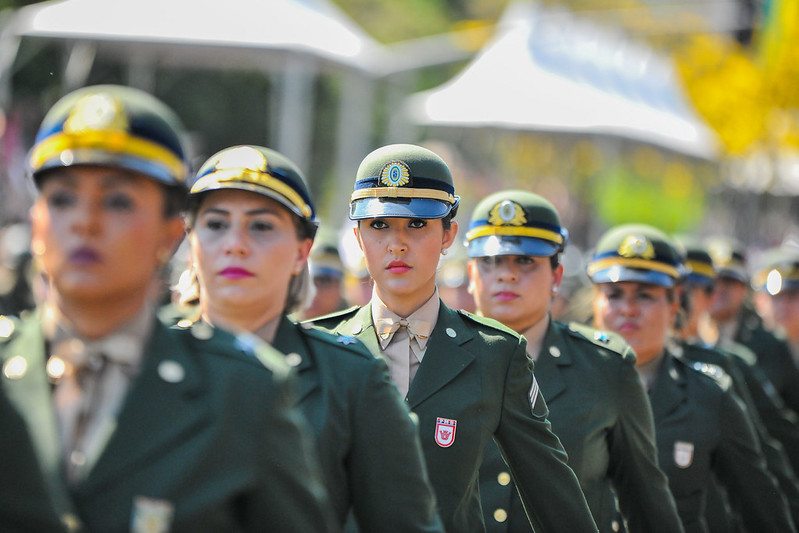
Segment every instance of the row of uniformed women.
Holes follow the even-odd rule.
[[[125,87],[99,86],[78,90],[58,102],[45,117],[30,156],[32,175],[40,193],[33,208],[33,250],[48,282],[47,296],[33,315],[1,321],[2,425],[14,431],[1,452],[10,470],[0,481],[18,480],[18,497],[0,502],[0,529],[30,531],[334,531],[343,527],[349,513],[363,531],[483,531],[476,478],[484,449],[493,436],[502,445],[532,524],[540,531],[597,531],[564,451],[546,419],[547,408],[530,373],[524,339],[497,324],[446,309],[437,298],[435,279],[437,256],[455,239],[457,200],[447,165],[428,150],[406,145],[372,153],[360,168],[351,213],[375,283],[375,305],[366,307],[363,322],[345,321],[346,335],[292,323],[284,316],[300,302],[307,278],[306,261],[316,227],[314,207],[298,169],[278,153],[256,146],[230,147],[210,159],[192,183],[189,232],[199,292],[200,320],[166,328],[156,318],[157,274],[182,236],[186,165],[181,127],[172,112],[149,95]],[[392,370],[363,346],[384,342]],[[406,390],[414,417],[396,390]],[[426,321],[408,317],[421,306]]]
[[[613,312],[597,312],[639,352],[638,374],[669,377],[684,388],[674,392],[656,380],[649,396],[680,400],[655,413],[654,422],[691,419],[694,424],[657,437],[662,467],[666,456],[687,475],[668,476],[674,500],[656,463],[651,414],[628,347],[619,338],[581,327],[549,324],[547,302],[562,273],[556,259],[566,240],[553,209],[544,200],[517,194],[489,199],[469,231],[472,281],[484,297],[480,311],[508,325],[448,309],[439,299],[434,279],[438,258],[456,238],[458,200],[447,164],[430,151],[411,145],[387,146],[368,155],[358,170],[350,211],[375,289],[370,305],[316,322],[335,334],[285,318],[301,302],[307,279],[306,263],[316,227],[315,212],[300,171],[277,152],[254,146],[233,147],[211,157],[196,176],[190,191],[189,232],[199,297],[199,320],[170,330],[158,325],[151,304],[155,275],[181,235],[178,206],[185,169],[179,126],[169,110],[138,90],[95,86],[67,96],[46,116],[30,159],[41,194],[34,208],[34,250],[50,281],[47,300],[32,318],[8,322],[0,350],[3,366],[2,389],[24,422],[36,456],[36,471],[15,462],[40,505],[16,506],[0,520],[21,530],[54,530],[323,531],[356,524],[364,531],[483,531],[477,478],[485,447],[494,439],[510,472],[497,478],[515,482],[522,511],[491,515],[488,520],[551,531],[607,531],[625,526],[614,514],[612,484],[630,531],[681,531],[674,498],[686,529],[702,526],[703,489],[711,464],[733,469],[716,471],[748,526],[788,532],[793,527],[735,402],[670,359],[651,317],[660,325],[668,323],[674,273],[657,238],[637,229],[598,258],[592,272],[610,309],[656,303],[648,318],[615,320]],[[686,389],[695,387],[717,411],[702,415]],[[507,312],[522,296],[534,294],[534,305]],[[551,430],[547,414],[561,435],[576,474],[567,466],[564,447]],[[537,360],[545,383],[531,377],[528,357]],[[746,486],[756,486],[758,502],[751,502]],[[717,434],[704,435],[711,423],[722,423]],[[308,450],[306,427],[317,446]],[[527,274],[525,291],[513,288]],[[295,372],[297,397],[290,393]]]

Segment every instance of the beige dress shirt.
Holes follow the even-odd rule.
[[[436,324],[440,307],[439,295],[437,288],[431,298],[410,315],[406,317],[400,317],[387,308],[374,291],[372,298],[372,318],[378,337],[383,355],[387,359],[392,380],[398,388],[403,398],[406,396],[426,350],[426,344]]]
[[[52,308],[46,308],[43,322],[45,336],[49,342],[50,354],[46,370],[54,386],[52,399],[59,424],[62,449],[65,461],[67,479],[73,483],[85,477],[101,454],[116,427],[116,420],[128,391],[140,368],[143,355],[144,344],[151,334],[155,311],[147,305],[141,312],[114,332],[100,339],[86,340],[76,333],[70,321]]]

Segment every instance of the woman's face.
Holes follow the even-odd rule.
[[[139,299],[151,289],[155,273],[170,254],[183,233],[181,216],[164,216],[165,194],[161,186],[141,175],[126,170],[102,167],[77,166],[54,170],[44,179],[39,196],[32,207],[32,249],[46,271],[52,289],[57,297],[74,303],[120,305],[132,298]]]
[[[622,335],[635,351],[638,357],[637,363],[642,364],[652,360],[662,352],[675,319],[678,308],[677,298],[670,298],[668,289],[656,285],[634,282],[618,282],[616,283],[602,283],[595,286],[593,305],[595,326],[599,328],[614,331]]]
[[[212,308],[218,319],[232,318],[233,314],[250,312],[271,319],[283,312],[292,276],[302,271],[309,255],[312,240],[298,238],[293,214],[280,203],[258,193],[232,189],[205,192],[189,236],[193,263],[200,286],[200,301],[204,312]]]
[[[360,220],[354,231],[360,247],[364,254],[367,268],[374,281],[376,292],[383,302],[390,306],[393,304],[411,312],[426,301],[435,292],[436,272],[441,251],[451,245],[457,233],[457,224],[453,222],[449,229],[444,229],[442,219],[380,218]],[[391,308],[395,313],[399,310]]]
[[[474,298],[479,312],[485,316],[499,321],[520,333],[542,320],[549,312],[554,286],[561,282],[563,269],[560,264],[553,270],[549,257],[540,257],[521,255],[483,257],[471,259],[468,264],[470,280],[470,290]]]

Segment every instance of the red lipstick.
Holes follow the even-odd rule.
[[[231,279],[240,279],[248,277],[252,277],[255,275],[246,269],[239,267],[227,267],[220,272],[219,275]]]

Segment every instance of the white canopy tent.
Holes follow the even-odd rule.
[[[267,71],[279,77],[278,90],[274,92],[272,106],[278,118],[272,126],[274,146],[305,168],[309,159],[313,103],[313,78],[321,72],[337,74],[343,76],[336,168],[350,173],[368,147],[371,120],[372,80],[376,67],[385,62],[388,52],[328,0],[124,0],[55,0],[21,8],[6,25],[0,42],[17,45],[22,38],[63,42],[70,50],[64,73],[65,85],[74,88],[85,83],[95,57],[112,57],[129,66],[129,84],[153,91],[155,68],[186,68]],[[8,75],[9,64],[1,65],[0,78]],[[9,63],[7,49],[0,62]]]
[[[676,82],[671,63],[651,51],[564,12],[545,10],[532,3],[515,3],[510,6],[501,20],[495,37],[458,76],[440,87],[413,95],[406,102],[411,119],[418,124],[457,127],[474,127],[590,134],[617,137],[650,144],[697,158],[714,159],[717,145],[714,135],[696,116],[685,101]]]

